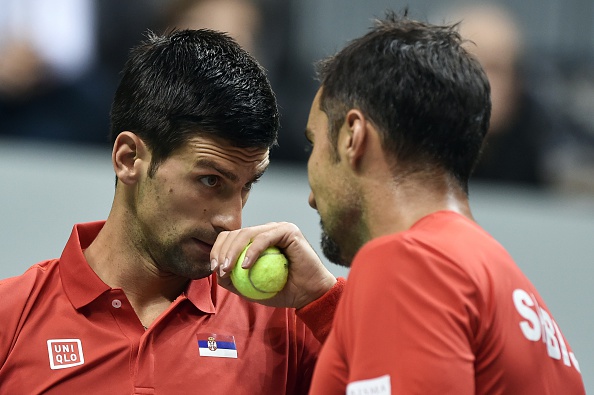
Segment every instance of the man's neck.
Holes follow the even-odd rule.
[[[474,221],[471,211],[467,195],[458,184],[449,177],[444,175],[427,179],[408,179],[404,181],[391,182],[377,182],[366,186],[365,204],[367,213],[366,225],[372,238],[407,230],[423,217],[438,211],[454,211]]]
[[[112,288],[119,288],[123,290],[143,325],[148,326],[187,288],[188,280],[175,275],[161,273],[154,264],[143,255],[137,251],[137,247],[131,243],[128,236],[120,233],[122,228],[108,219],[103,228],[92,243],[84,252],[85,257],[90,266],[100,278],[104,282]]]

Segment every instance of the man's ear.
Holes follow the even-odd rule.
[[[112,162],[117,178],[122,182],[129,185],[135,183],[144,170],[149,165],[150,159],[149,152],[145,144],[135,133],[128,131],[122,131],[116,138],[113,146],[112,157]]]
[[[352,109],[347,112],[345,119],[345,125],[348,133],[348,137],[344,144],[346,157],[351,166],[358,167],[360,161],[364,154],[368,144],[369,132],[368,128],[369,124],[364,115],[359,109]]]

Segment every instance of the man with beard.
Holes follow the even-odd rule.
[[[0,394],[130,394],[187,394],[197,391],[208,394],[307,394],[320,345],[327,334],[342,284],[327,270],[297,228],[289,224],[267,224],[257,229],[275,232],[279,227],[288,238],[272,240],[291,260],[288,285],[264,306],[246,300],[218,286],[211,267],[210,251],[219,233],[241,228],[241,214],[252,187],[269,165],[269,149],[275,144],[279,125],[276,100],[263,70],[251,56],[226,35],[208,30],[182,30],[159,36],[152,34],[131,52],[114,99],[111,116],[112,161],[116,176],[115,197],[107,221],[76,225],[61,257],[36,264],[21,276],[0,281]],[[252,254],[264,250],[256,242],[250,249]]]
[[[468,198],[468,181],[488,128],[491,105],[489,83],[480,65],[464,48],[455,26],[434,26],[391,13],[367,34],[355,40],[320,66],[321,87],[314,98],[305,133],[313,147],[308,163],[310,205],[320,213],[324,233],[323,250],[330,260],[351,267],[348,282],[337,309],[332,329],[317,362],[310,395],[356,394],[585,394],[577,359],[538,292],[513,261],[509,254],[473,220]],[[240,250],[242,243],[228,243],[220,250],[217,244],[212,251],[217,261]],[[246,229],[222,237],[247,239]]]

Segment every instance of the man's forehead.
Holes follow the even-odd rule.
[[[186,156],[194,163],[194,167],[199,168],[210,168],[215,170],[221,174],[232,180],[246,177],[250,178],[262,176],[269,164],[269,149],[266,147],[240,147],[229,141],[219,137],[206,135],[198,135],[189,139],[182,149],[182,155]]]
[[[226,157],[230,159],[234,159],[249,163],[258,163],[268,158],[269,154],[269,147],[243,147],[223,138],[206,135],[199,135],[190,138],[183,148],[194,153],[198,156],[205,155],[212,155]]]

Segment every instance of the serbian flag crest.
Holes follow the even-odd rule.
[[[197,335],[199,351],[199,355],[205,357],[237,358],[237,350],[234,337],[230,335],[225,335],[210,333],[201,333]]]

